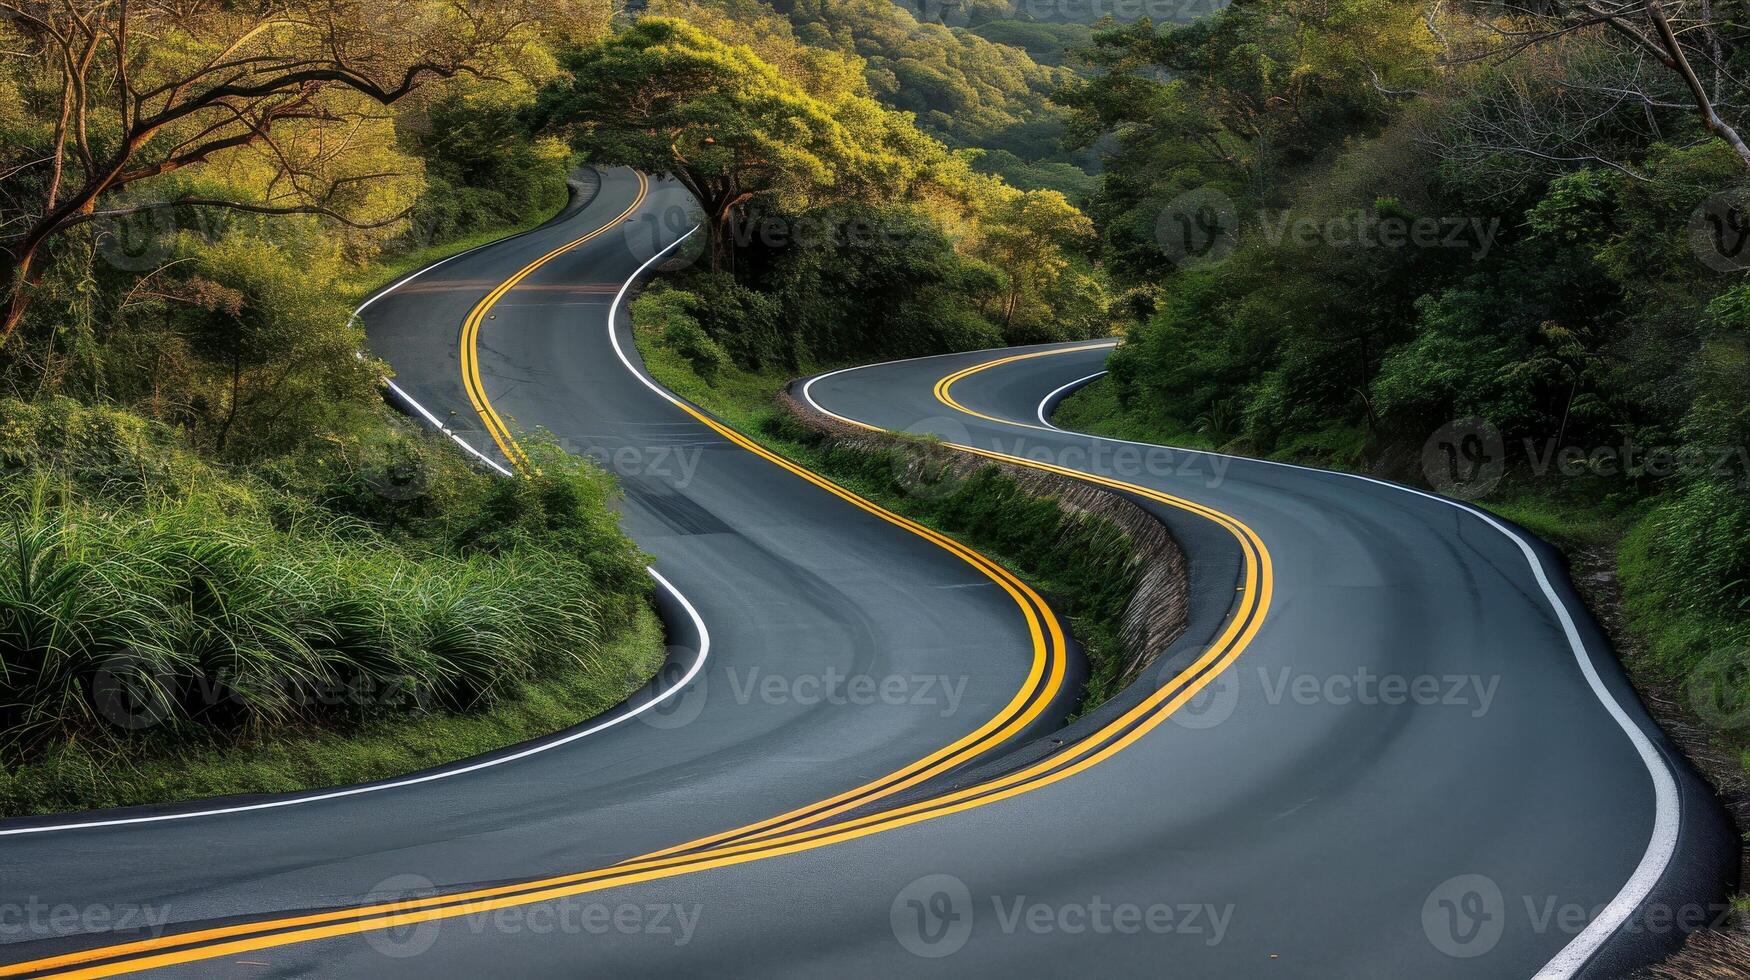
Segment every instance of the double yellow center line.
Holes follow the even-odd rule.
[[[580,237],[557,247],[526,265],[496,287],[473,308],[464,320],[459,345],[463,383],[471,403],[493,440],[512,467],[525,476],[533,471],[527,455],[504,420],[491,405],[480,371],[478,350],[481,328],[500,299],[543,265],[562,254],[593,239],[618,225],[636,211],[648,194],[648,179],[642,174],[638,173],[639,189],[632,203],[611,221]]]
[[[1273,575],[1269,553],[1258,536],[1239,520],[1207,506],[1144,487],[1035,460],[954,444],[952,448],[1121,490],[1204,517],[1229,530],[1240,542],[1244,563],[1238,606],[1218,638],[1192,663],[1143,700],[1078,743],[998,778],[892,809],[821,826],[820,822],[943,772],[1018,731],[1038,714],[1062,681],[1062,633],[1055,616],[1033,590],[982,555],[921,525],[890,513],[757,444],[692,407],[683,409],[730,441],[888,521],[948,549],[1000,583],[1023,608],[1035,646],[1035,662],[1027,683],[1006,709],[978,730],[899,772],[830,799],[751,825],[652,853],[606,868],[448,894],[218,927],[61,955],[0,968],[0,976],[101,977],[229,956],[245,952],[485,912],[803,852],[980,807],[1053,784],[1108,759],[1149,732],[1194,697],[1241,654],[1262,625],[1273,595]],[[1081,347],[997,358],[955,373],[937,383],[936,394],[943,403],[981,418],[1007,422],[965,409],[951,398],[953,381],[1014,360],[1088,349]],[[548,254],[517,274],[519,280],[548,259],[600,233],[604,228]],[[516,446],[500,421],[501,450]],[[475,312],[490,308],[491,296]]]

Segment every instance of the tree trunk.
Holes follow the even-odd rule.
[[[15,329],[21,321],[28,305],[31,285],[28,279],[32,256],[28,252],[17,258],[10,252],[0,252],[0,281],[6,289],[4,307],[0,309],[0,349],[4,348]]]
[[[729,224],[734,205],[726,199],[716,203],[707,220],[709,256],[709,268],[713,273],[727,271],[732,271],[732,252]]]
[[[710,269],[714,272],[734,272],[735,244],[730,222],[736,208],[751,198],[753,194],[733,190],[729,190],[715,196],[712,200],[700,202],[706,207]]]

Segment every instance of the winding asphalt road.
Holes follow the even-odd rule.
[[[798,388],[822,410],[875,427],[934,433],[968,449],[1080,474],[1130,494],[1172,526],[1191,560],[1193,624],[1147,679],[1061,732],[1081,666],[1047,604],[980,556],[797,472],[647,381],[625,331],[625,284],[688,248],[682,192],[618,170],[551,224],[436,267],[374,299],[363,312],[372,350],[395,367],[398,397],[503,471],[527,464],[518,435],[539,427],[620,475],[625,527],[651,556],[673,637],[670,673],[610,716],[551,739],[414,778],[334,792],[0,823],[1,902],[49,910],[0,921],[0,975],[110,975],[144,969],[199,976],[570,976],[593,969],[628,973],[1054,975],[1094,968],[1202,977],[1609,976],[1659,953],[1728,886],[1736,850],[1720,810],[1643,712],[1549,551],[1519,530],[1443,499],[1356,477],[1085,437],[1042,425],[1041,402],[1101,369],[1106,344],[949,356],[835,372]]]

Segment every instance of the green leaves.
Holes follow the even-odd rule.
[[[547,444],[531,444],[543,475],[518,482],[474,476],[461,488],[442,486],[442,473],[414,488],[430,495],[421,533],[389,533],[358,518],[339,516],[353,488],[315,486],[323,474],[306,475],[305,491],[334,510],[204,466],[132,415],[60,402],[42,406],[0,401],[0,456],[9,468],[0,483],[0,762],[17,762],[53,738],[98,745],[309,725],[333,726],[430,707],[462,711],[489,705],[522,683],[576,668],[617,625],[631,620],[647,586],[640,556],[618,529],[605,475]],[[340,484],[349,478],[385,490],[372,474],[339,467],[324,475]]]
[[[713,267],[723,263],[729,246],[722,234],[731,215],[749,201],[792,211],[850,197],[884,197],[903,193],[941,149],[918,136],[904,119],[874,103],[849,76],[819,76],[811,93],[746,47],[728,44],[682,21],[652,16],[565,60],[572,79],[543,91],[535,113],[538,124],[567,134],[593,160],[672,176],[687,187],[705,213],[711,230]]]

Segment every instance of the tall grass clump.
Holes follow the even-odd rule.
[[[1741,726],[1750,701],[1750,567],[1745,541],[1750,541],[1750,511],[1737,491],[1710,481],[1700,481],[1656,505],[1624,538],[1619,560],[1629,616],[1639,634],[1647,638],[1653,665],[1668,679],[1685,683],[1692,704],[1707,717],[1716,714]]]
[[[611,490],[600,473],[543,448],[541,478],[498,482],[451,473],[439,462],[425,485],[444,487],[436,502],[393,492],[382,508],[313,506],[310,499],[347,500],[355,491],[336,471],[379,486],[369,466],[309,467],[276,482],[210,468],[176,451],[174,437],[107,409],[0,402],[0,692],[0,761],[25,760],[52,742],[211,739],[217,735],[348,725],[409,711],[475,712],[490,708],[531,680],[582,670],[612,629],[630,622],[644,592],[641,562],[607,507]],[[300,481],[310,496],[290,494],[283,484]]]

